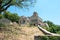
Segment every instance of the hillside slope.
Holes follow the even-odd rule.
[[[21,26],[17,25],[13,24],[15,25],[7,25],[7,26],[0,29],[0,39],[3,40],[34,40],[34,36],[40,35],[43,36],[45,34],[41,31],[36,27],[29,27],[25,26],[27,27],[23,26],[25,27],[19,27]]]

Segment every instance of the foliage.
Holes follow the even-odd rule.
[[[48,36],[48,39],[51,40],[60,40],[60,37],[58,36]]]
[[[60,40],[60,36],[41,36],[37,37],[37,39],[46,40]]]
[[[0,14],[0,19],[4,17],[2,16],[4,15]]]
[[[32,4],[35,3],[35,0],[7,0],[9,1],[5,0],[0,0],[0,13],[4,11],[5,10],[7,10],[10,6],[14,6],[23,7],[27,7]]]
[[[45,24],[46,22],[49,26],[50,27],[54,25],[53,22],[49,21],[44,21]]]
[[[53,33],[59,33],[60,29],[60,25],[55,25],[53,22],[49,21],[43,21],[49,25],[49,30],[47,30]]]
[[[60,31],[57,31],[57,34],[60,34]]]
[[[11,15],[11,19],[10,20],[14,22],[18,22],[19,20],[19,16],[15,13]]]
[[[3,16],[8,19],[12,21],[13,22],[18,22],[19,18],[20,18],[17,13],[12,13],[5,11],[7,12],[4,12]]]
[[[0,23],[0,29],[2,27],[6,27],[6,25],[2,23]]]

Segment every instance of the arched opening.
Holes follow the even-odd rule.
[[[34,26],[36,26],[35,23]]]

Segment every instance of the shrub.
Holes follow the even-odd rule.
[[[2,27],[6,27],[6,24],[0,23],[0,29]]]
[[[60,40],[60,36],[37,36],[36,38],[35,36],[35,40]]]

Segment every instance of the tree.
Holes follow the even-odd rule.
[[[22,7],[28,7],[29,5],[34,3],[36,1],[34,0],[0,0],[0,13],[6,10],[11,6],[15,6]]]
[[[53,22],[49,21],[44,21],[45,24],[46,22],[49,26],[50,27],[54,25]]]
[[[18,22],[20,17],[19,17],[17,13],[12,14],[10,16],[10,20],[13,22]]]
[[[20,17],[19,17],[17,13],[11,13],[7,11],[5,12],[4,12],[3,16],[8,19],[12,21],[13,22],[18,22]]]
[[[4,17],[2,16],[4,15],[0,14],[0,19]]]
[[[50,28],[49,29],[50,32],[55,33],[56,33],[55,27],[57,26],[52,22],[50,21],[45,21],[43,22],[48,24]]]
[[[3,13],[4,18],[5,18],[9,19],[12,14],[10,12],[6,11]]]
[[[48,31],[55,33],[60,33],[60,25],[55,25],[53,22],[49,21],[44,21],[45,24],[46,22],[49,26],[50,27]]]

